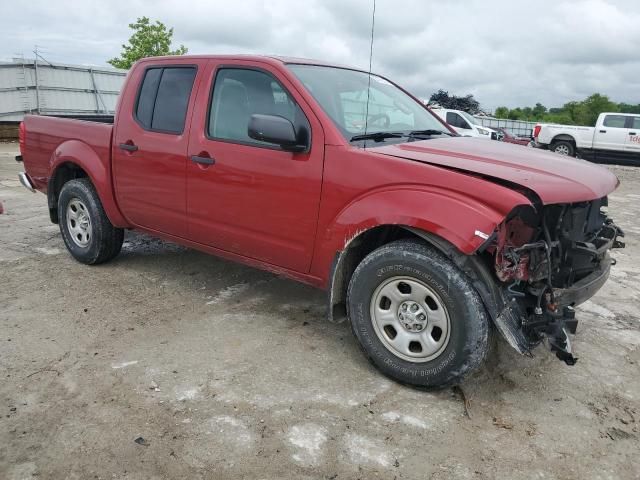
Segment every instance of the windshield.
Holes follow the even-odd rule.
[[[462,111],[458,112],[471,124],[474,125],[481,126],[477,119],[476,120],[473,116],[466,112]]]
[[[428,130],[450,132],[425,107],[388,81],[376,75],[371,75],[369,94],[369,104],[367,110],[367,88],[369,84],[369,73],[333,67],[295,64],[291,64],[287,66],[304,85],[340,130],[347,140],[365,133],[372,134],[383,132],[400,132],[405,133]]]

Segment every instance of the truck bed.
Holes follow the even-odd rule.
[[[63,143],[73,142],[76,149],[91,149],[99,159],[104,169],[110,172],[110,154],[113,125],[97,121],[82,120],[42,116],[28,115],[23,119],[27,137],[23,143],[23,156],[26,169],[35,189],[46,193],[47,185],[51,170],[51,166],[54,162],[57,148]]]

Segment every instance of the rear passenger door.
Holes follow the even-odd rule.
[[[226,251],[299,272],[308,272],[311,263],[320,198],[324,150],[324,139],[319,122],[304,99],[283,74],[270,64],[212,60],[202,81],[194,113],[187,170],[187,200],[189,239]],[[248,123],[252,114],[278,115],[292,121],[300,139],[305,134],[311,148],[302,152],[285,151],[278,146],[255,140],[248,136]]]
[[[627,141],[625,150],[628,152],[633,153],[640,155],[640,116],[635,116],[631,117],[628,117],[629,129],[627,137]]]
[[[122,214],[133,224],[147,229],[182,237],[186,235],[186,172],[189,120],[192,108],[198,67],[191,63],[177,61],[166,65],[151,64],[146,67],[137,67],[125,88],[117,118],[112,149],[115,192]]]

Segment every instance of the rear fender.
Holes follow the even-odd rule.
[[[108,149],[101,153],[107,157],[106,161],[93,149],[84,142],[77,140],[69,140],[60,144],[55,150],[50,160],[50,172],[49,185],[55,179],[62,165],[71,164],[83,170],[92,182],[98,194],[106,214],[113,225],[122,228],[130,226],[123,216],[118,207],[114,194],[111,174],[110,153]],[[57,193],[48,188],[49,208],[57,208]]]

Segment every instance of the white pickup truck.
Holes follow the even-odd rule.
[[[436,108],[431,108],[432,112],[434,113],[453,128],[456,132],[463,136],[473,137],[487,139],[497,139],[497,132],[490,128],[481,125],[479,121],[471,115],[469,113],[459,110]]]
[[[585,159],[602,162],[613,163],[640,164],[640,114],[606,113],[599,114],[595,127],[539,124],[535,126],[533,134],[536,147],[548,149],[561,155],[578,156]]]

